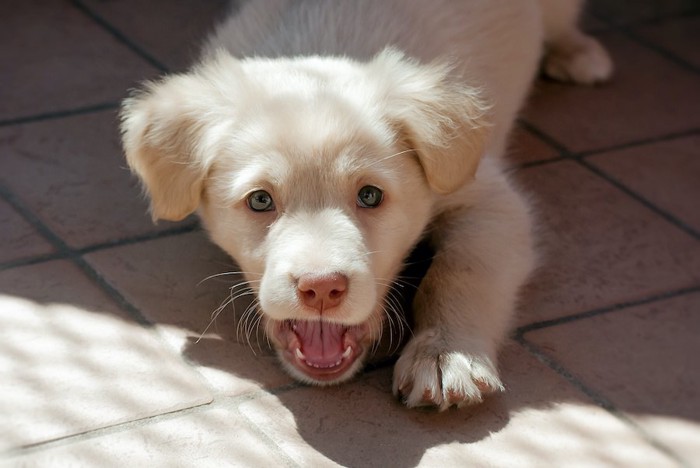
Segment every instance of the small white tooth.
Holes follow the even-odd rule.
[[[305,355],[301,352],[300,348],[296,348],[295,351],[296,356],[301,360],[306,360],[306,359]]]
[[[348,346],[344,352],[342,356],[343,359],[347,358],[351,355],[352,351],[352,350],[351,346]]]

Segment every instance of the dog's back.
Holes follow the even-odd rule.
[[[346,381],[357,372],[381,336],[384,324],[401,327],[391,288],[409,251],[423,237],[436,252],[413,301],[415,328],[396,365],[392,390],[410,405],[465,406],[503,388],[496,367],[497,348],[507,333],[519,290],[535,263],[532,222],[527,200],[511,182],[498,157],[539,64],[543,42],[548,42],[543,71],[560,80],[591,84],[608,78],[613,67],[601,44],[575,28],[581,0],[255,0],[224,22],[206,44],[203,61],[189,72],[154,82],[125,102],[121,117],[127,160],[149,191],[153,219],[179,220],[196,210],[213,239],[237,260],[258,300],[262,325],[288,371],[299,380],[322,385]]]
[[[541,53],[542,33],[538,2],[534,0],[478,0],[466,1],[444,0],[419,1],[413,0],[342,0],[338,1],[308,0],[259,0],[246,3],[237,14],[229,16],[209,39],[204,49],[209,52],[224,48],[236,57],[274,57],[308,55],[333,55],[365,60],[375,55],[388,45],[393,45],[420,61],[429,62],[440,56],[459,65],[456,71],[473,84],[481,88],[489,101],[497,102],[490,119],[493,133],[491,154],[502,154],[502,144],[515,114],[520,108],[536,70],[537,56]]]

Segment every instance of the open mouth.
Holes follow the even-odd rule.
[[[328,382],[342,379],[345,374],[362,354],[361,340],[366,334],[366,325],[351,326],[320,320],[287,320],[280,323],[278,330],[279,336],[286,345],[283,354],[284,358],[306,377],[315,381]]]

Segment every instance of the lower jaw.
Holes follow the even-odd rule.
[[[333,385],[343,382],[352,378],[361,367],[364,355],[362,349],[356,349],[351,358],[344,359],[339,365],[325,368],[312,367],[291,354],[288,350],[280,350],[279,353],[281,359],[292,376],[304,383],[316,385]]]
[[[373,342],[374,333],[369,320],[358,325],[353,325],[354,329],[352,339],[344,342],[344,346],[352,346],[352,353],[348,356],[343,358],[339,364],[326,367],[318,367],[305,361],[304,356],[297,356],[298,346],[295,342],[296,338],[293,330],[290,326],[289,321],[285,320],[276,323],[270,336],[281,362],[290,375],[302,383],[321,386],[328,386],[341,383],[350,379],[361,369],[367,354],[367,347]]]

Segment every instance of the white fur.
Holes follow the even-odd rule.
[[[395,366],[394,389],[409,405],[464,406],[502,388],[495,365],[498,347],[507,331],[518,291],[535,264],[530,214],[526,201],[503,173],[501,158],[510,129],[535,74],[546,41],[545,71],[556,78],[591,84],[609,77],[612,65],[602,46],[576,29],[579,0],[353,0],[323,1],[253,0],[225,19],[206,43],[201,63],[185,74],[167,77],[124,101],[122,131],[127,160],[150,194],[152,218],[180,219],[197,210],[213,239],[237,260],[259,298],[265,326],[284,363],[296,378],[319,384],[342,382],[357,371],[386,319],[389,287],[415,243],[427,236],[437,253],[415,299],[416,330]],[[319,319],[340,325],[352,365],[329,377],[298,364],[294,355],[302,349],[290,324]],[[303,276],[347,278],[347,287],[338,306],[315,309],[301,300],[299,280]],[[376,208],[363,208],[355,201],[359,190],[368,184],[383,189],[384,201]],[[256,190],[267,190],[276,204],[273,211],[253,212],[245,200]]]

